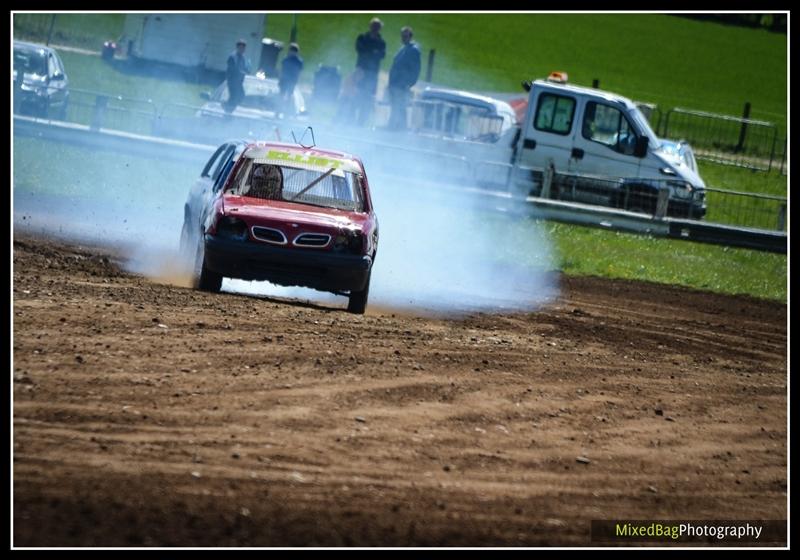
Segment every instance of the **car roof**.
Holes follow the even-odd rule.
[[[20,41],[14,41],[14,49],[19,50],[36,51],[44,53],[55,53],[55,50],[50,47],[43,45],[31,43]]]
[[[305,147],[297,144],[269,141],[259,141],[250,143],[242,154],[244,157],[263,158],[272,152],[279,152],[286,159],[282,161],[297,163],[307,163],[314,166],[314,158],[324,160],[333,160],[341,163],[345,170],[355,172],[361,172],[361,159],[349,153],[315,147]]]
[[[434,99],[449,102],[470,105],[487,109],[497,113],[505,112],[508,113],[513,113],[511,106],[507,103],[490,97],[460,90],[456,90],[426,87],[420,94],[420,99]]]
[[[598,98],[614,103],[619,103],[631,107],[635,104],[629,99],[617,94],[593,88],[551,82],[546,80],[536,80],[533,84],[542,89],[550,89],[558,91],[567,91],[575,94]]]

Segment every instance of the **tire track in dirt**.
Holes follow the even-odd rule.
[[[306,546],[311,545],[588,545],[590,520],[621,518],[786,518],[786,305],[744,297],[723,296],[651,284],[587,278],[561,278],[562,298],[540,312],[494,315],[478,313],[460,318],[421,316],[376,308],[359,318],[317,303],[233,294],[210,295],[122,273],[110,251],[25,237],[14,243],[14,545]]]

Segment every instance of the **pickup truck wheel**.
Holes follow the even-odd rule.
[[[359,291],[351,291],[348,304],[347,311],[351,313],[360,314],[364,314],[367,304],[368,299],[370,282],[371,278],[368,277],[366,284],[363,290]]]

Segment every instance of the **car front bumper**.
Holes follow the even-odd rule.
[[[275,246],[248,240],[244,241],[224,238],[205,234],[205,260],[207,268],[225,277],[247,280],[264,280],[284,286],[301,286],[326,291],[360,291],[366,287],[372,265],[371,256],[344,254]]]

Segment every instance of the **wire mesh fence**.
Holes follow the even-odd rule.
[[[106,128],[141,134],[150,134],[157,114],[156,106],[153,101],[119,96],[114,96],[92,91],[72,88],[70,92],[69,102],[63,120],[85,125],[96,129]]]
[[[691,144],[697,158],[726,165],[731,165],[769,172],[773,166],[778,146],[778,130],[776,125],[769,122],[677,108],[666,111],[662,136],[685,139]]]
[[[533,170],[522,169],[533,186],[528,194],[549,199],[588,204],[647,214],[656,218],[679,218],[698,219],[719,224],[775,231],[786,231],[787,221],[787,197],[727,190],[717,188],[695,189],[680,181],[635,178],[607,179],[575,174],[567,174],[544,171],[538,174]]]

